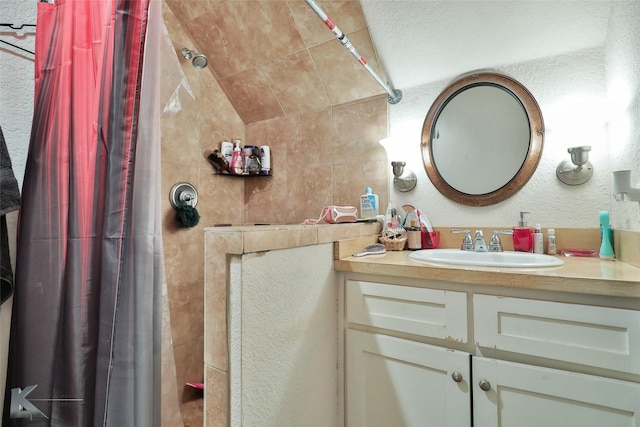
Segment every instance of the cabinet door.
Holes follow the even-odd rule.
[[[570,426],[591,427],[605,427],[640,426],[640,384],[565,371],[520,364],[472,356],[474,408],[473,406],[474,427],[542,427],[566,427]]]
[[[348,427],[470,426],[471,420],[469,361],[469,354],[385,335],[347,330],[346,337],[346,422]]]

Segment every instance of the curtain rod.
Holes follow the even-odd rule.
[[[342,45],[346,47],[356,58],[379,84],[383,87],[388,94],[388,102],[391,104],[396,104],[402,99],[402,93],[399,89],[394,89],[385,82],[380,77],[370,66],[365,59],[357,51],[348,38],[333,22],[319,5],[313,0],[305,0],[307,3],[322,20],[325,24],[335,35]]]

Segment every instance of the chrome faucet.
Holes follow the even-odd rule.
[[[474,249],[472,249],[476,252],[488,252],[488,248],[486,243],[484,239],[483,231],[479,229],[478,228],[475,232],[474,237],[475,242]]]
[[[457,234],[460,233],[464,233],[463,240],[461,246],[461,250],[466,251],[473,251],[474,249],[474,244],[473,242],[470,234],[470,230],[456,229],[451,229],[451,233]]]
[[[499,234],[507,234],[511,235],[513,234],[513,230],[494,230],[491,237],[489,245],[489,251],[492,252],[503,252],[503,248],[499,237]]]

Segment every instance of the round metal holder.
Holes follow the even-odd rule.
[[[586,164],[577,167],[572,161],[564,160],[557,166],[556,173],[558,179],[565,184],[570,185],[580,185],[586,183],[593,175],[593,168],[591,162],[587,161]]]
[[[414,189],[417,183],[417,178],[414,172],[410,170],[405,170],[406,162],[402,161],[391,161],[394,178],[393,182],[395,190],[402,192],[408,192]]]
[[[170,202],[173,208],[177,208],[181,206],[185,203],[195,208],[197,204],[198,200],[198,195],[196,190],[193,185],[183,182],[184,183],[179,183],[173,186],[170,193]]]
[[[414,172],[409,170],[410,171],[405,171],[402,175],[398,177],[394,177],[394,181],[393,181],[395,189],[401,192],[408,192],[412,190],[416,187],[417,182],[417,178]]]
[[[558,165],[556,171],[557,176],[560,181],[568,185],[578,185],[586,183],[593,176],[593,169],[592,165],[588,160],[588,154],[591,149],[591,146],[581,146],[577,147],[570,147],[567,151],[571,156],[571,161],[565,160]]]

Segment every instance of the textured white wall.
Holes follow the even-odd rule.
[[[10,155],[15,175],[21,188],[25,168],[33,113],[34,69],[33,55],[7,45],[0,42],[0,122]],[[36,24],[36,0],[2,0],[2,6],[0,10],[0,22],[18,24]],[[0,39],[34,52],[35,36],[35,27],[26,27],[15,35],[10,28],[2,27]]]
[[[320,245],[243,255],[241,311],[242,315],[241,336],[242,390],[242,426],[249,427],[338,426],[338,401],[337,301],[338,277],[333,270],[333,244]]]
[[[496,66],[485,70],[504,73],[523,83],[532,93],[540,105],[546,126],[545,144],[541,161],[532,178],[521,191],[506,201],[487,207],[475,208],[453,203],[440,194],[430,182],[424,170],[420,149],[421,131],[425,115],[438,94],[458,76],[453,74],[449,79],[404,90],[402,102],[390,108],[390,136],[403,154],[395,155],[418,175],[418,185],[412,193],[398,193],[392,189],[390,199],[396,207],[407,203],[415,205],[426,212],[435,226],[514,226],[520,211],[529,211],[529,225],[539,223],[544,227],[597,227],[599,210],[612,211],[612,224],[617,228],[640,230],[640,204],[612,201],[612,170],[631,168],[633,183],[640,186],[640,53],[636,47],[640,36],[640,1],[613,2],[605,43],[601,46],[506,66]],[[579,186],[567,186],[558,181],[554,170],[560,161],[569,158],[566,148],[591,144],[590,160],[594,167],[594,177],[586,184]],[[411,66],[411,59],[407,58],[406,68]],[[491,165],[477,165],[485,170]]]
[[[611,209],[610,187],[611,183],[606,136],[606,126],[604,108],[606,99],[604,49],[595,48],[574,53],[510,66],[498,67],[489,70],[510,75],[528,88],[540,105],[546,129],[542,159],[531,180],[514,196],[503,202],[488,207],[469,207],[452,202],[440,194],[430,182],[424,169],[420,148],[421,134],[425,116],[437,95],[459,76],[452,76],[451,80],[421,86],[405,91],[402,102],[390,108],[390,136],[394,143],[403,146],[407,164],[418,176],[418,186],[413,192],[401,194],[392,190],[391,199],[396,206],[409,203],[425,211],[435,226],[515,226],[519,211],[528,211],[530,226],[539,223],[544,227],[597,227],[598,211]],[[558,162],[570,158],[566,148],[580,145],[591,145],[590,159],[594,165],[594,177],[585,185],[572,187],[563,184],[554,176]],[[478,164],[477,168],[485,171],[492,166],[488,164]],[[473,171],[469,170],[469,178],[473,177]],[[494,161],[500,162],[499,154]]]
[[[640,51],[637,44],[640,39],[640,2],[636,2],[615,4],[611,18],[607,50],[607,78],[609,125],[609,147],[612,166],[612,170],[632,169],[632,185],[640,187]],[[614,202],[612,212],[613,222],[623,229],[640,230],[640,204],[636,202]]]
[[[0,123],[11,158],[14,174],[21,189],[27,156],[33,108],[33,55],[0,42]],[[0,11],[0,22],[16,24],[34,24],[36,20],[36,0],[2,0]],[[0,307],[0,390],[4,390],[6,374],[12,298]],[[0,39],[33,52],[35,42],[34,27],[28,27],[14,34],[10,28],[2,27],[0,31]],[[11,260],[15,269],[15,236],[17,228],[17,211],[7,215]],[[4,400],[0,400],[0,413],[2,412]]]

